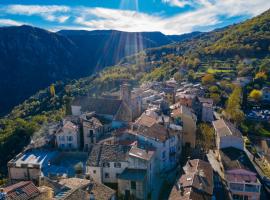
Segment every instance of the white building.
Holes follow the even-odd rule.
[[[133,135],[139,142],[143,146],[148,146],[156,148],[156,157],[158,160],[157,165],[158,171],[166,171],[171,169],[175,167],[179,161],[180,155],[182,149],[181,143],[182,131],[175,128],[169,125],[166,127],[156,121],[158,120],[144,114],[133,124],[131,131],[129,129],[129,134]]]
[[[216,140],[216,144],[218,149],[224,149],[222,148],[233,147],[242,150],[244,149],[244,143],[241,132],[231,123],[222,119],[214,121],[213,120],[213,125],[215,130]]]
[[[117,184],[117,181],[118,175],[122,173],[128,166],[128,152],[130,148],[130,147],[118,145],[101,145],[97,144],[92,147],[87,164],[86,170],[86,174],[91,176],[94,180],[100,183],[115,184]]]
[[[56,136],[56,141],[58,148],[63,149],[70,150],[74,149],[78,149],[80,146],[80,135],[78,126],[73,123],[70,121],[65,121],[63,127],[62,127],[57,131]]]

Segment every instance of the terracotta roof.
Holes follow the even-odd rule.
[[[111,200],[112,198],[116,193],[113,189],[110,188],[103,184],[98,183],[93,181],[91,181],[91,183],[89,187],[90,190],[93,194],[95,198],[95,199],[100,200]],[[88,199],[90,199],[90,193],[87,198]]]
[[[142,135],[149,138],[153,139],[157,141],[164,142],[169,138],[170,138],[171,135],[175,135],[175,132],[166,128],[162,125],[158,124],[154,124],[153,126],[149,127],[145,127],[141,126],[133,129],[130,133],[137,135],[137,134]]]
[[[232,136],[242,137],[242,135],[240,131],[231,123],[223,119],[220,119],[212,122],[215,130],[217,134],[220,137],[233,135]]]
[[[209,163],[202,160],[196,159],[192,160],[189,160],[185,166],[183,168],[185,172],[185,174],[180,177],[170,194],[170,200],[187,199],[187,200],[192,199],[211,199],[211,197],[213,193],[213,186],[214,188],[213,179],[213,170],[210,164]]]
[[[198,191],[197,191],[192,188],[185,188],[182,192],[179,188],[178,190],[178,186],[174,186],[170,194],[169,199],[170,200],[211,200],[212,198],[211,196],[204,194],[203,194]]]
[[[146,160],[148,161],[149,159],[150,161],[155,152],[153,151],[147,151],[143,149],[133,146],[129,152],[129,155],[140,159]]]
[[[149,127],[153,126],[157,121],[155,118],[144,113],[136,120],[135,124]]]
[[[93,166],[102,166],[103,163],[108,162],[122,162],[127,161],[127,159],[128,151],[129,151],[131,147],[127,146],[115,145],[97,144],[93,146],[91,151],[90,152],[88,160],[88,165]]]
[[[66,129],[76,132],[78,129],[77,125],[76,125],[70,121],[69,121],[65,123],[63,127],[65,129]]]
[[[4,192],[6,193],[8,198],[16,200],[27,200],[37,196],[41,193],[40,192],[36,186],[30,181],[24,181],[17,183],[13,185],[9,186],[5,188],[4,187]]]
[[[112,198],[115,194],[115,191],[112,189],[102,184],[96,182],[92,180],[83,179],[77,178],[65,178],[67,179],[62,179],[59,181],[59,185],[60,184],[67,187],[71,189],[81,188],[85,190],[87,189],[89,192],[86,193],[86,199],[90,199],[90,192],[92,192],[97,200],[108,200]]]
[[[77,97],[71,104],[71,105],[76,106],[81,106],[81,111],[85,112],[89,112],[94,111],[98,114],[105,114],[112,115],[116,115],[121,105],[122,101],[122,100],[115,99],[101,98],[94,98],[83,96],[85,97]]]
[[[92,128],[92,127],[95,128],[102,127],[103,125],[100,121],[100,120],[94,117],[91,117],[91,119],[85,120],[83,122],[84,126]]]
[[[174,117],[181,117],[183,115],[187,116],[195,120],[197,119],[196,115],[194,114],[192,109],[188,107],[182,105],[178,108],[176,108],[172,110],[171,116]]]

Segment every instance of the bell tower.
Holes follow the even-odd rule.
[[[120,99],[127,103],[129,105],[130,105],[131,97],[131,88],[130,84],[125,83],[121,85],[120,88]]]

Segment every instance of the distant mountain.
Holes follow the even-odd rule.
[[[83,62],[88,64],[94,67],[98,70],[103,68],[106,66],[110,66],[115,64],[119,62],[121,58],[131,55],[140,51],[144,49],[149,48],[157,47],[175,42],[165,35],[159,32],[124,32],[112,30],[83,31],[69,30],[62,30],[57,33],[67,37],[75,43],[79,49],[82,59],[86,59]]]
[[[34,94],[38,90],[47,86],[51,83],[66,77],[73,78],[78,77],[83,75],[83,69],[81,65],[77,65],[76,57],[78,48],[72,41],[65,37],[58,34],[52,33],[42,29],[28,26],[21,26],[19,27],[6,27],[0,28],[0,91],[1,95],[0,102],[0,113],[4,113],[17,104],[26,98]]]
[[[186,40],[191,39],[199,35],[203,34],[203,32],[196,31],[194,32],[188,33],[180,35],[168,35],[167,37],[171,39],[173,41],[177,42],[181,42]]]
[[[6,113],[14,106],[18,104],[39,90],[58,80],[64,80],[78,78],[87,76],[105,67],[117,64],[121,58],[131,55],[147,48],[157,47],[180,41],[177,37],[172,38],[159,32],[125,32],[110,30],[102,31],[87,31],[63,30],[56,33],[51,32],[38,28],[24,25],[16,27],[4,27],[0,28],[0,91],[1,95],[0,102],[0,115]]]

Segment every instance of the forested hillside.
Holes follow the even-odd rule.
[[[0,27],[0,93],[4,94],[0,100],[0,116],[6,114],[13,107],[32,95],[39,90],[57,81],[65,81],[88,76],[95,72],[102,69],[106,66],[110,66],[116,64],[122,58],[150,47],[156,47],[178,41],[184,40],[190,37],[194,37],[197,33],[191,34],[187,34],[183,36],[174,36],[173,39],[159,32],[152,32],[132,33],[116,31],[61,31],[57,33],[50,32],[42,29],[24,25],[19,27]]]
[[[266,75],[265,83],[269,82],[270,56],[269,46],[270,44],[270,10],[261,15],[245,22],[227,27],[207,33],[202,33],[191,39],[179,43],[156,48],[148,49],[137,54],[124,58],[117,66],[106,68],[99,73],[89,77],[68,82],[69,83],[58,82],[55,86],[56,95],[51,94],[48,88],[38,93],[30,98],[22,104],[18,106],[4,119],[0,120],[0,151],[6,156],[0,157],[3,172],[5,172],[5,165],[8,160],[21,150],[21,149],[29,140],[34,131],[38,130],[45,121],[59,120],[62,115],[69,112],[69,102],[74,96],[87,94],[96,95],[105,91],[115,91],[123,80],[128,80],[134,85],[138,84],[144,81],[153,80],[163,81],[174,76],[179,82],[183,79],[191,81],[201,81],[206,84],[213,90],[210,97],[213,98],[216,104],[223,100],[225,101],[228,95],[233,90],[228,86],[236,77],[243,76],[251,76],[255,77],[257,73],[262,73]],[[14,144],[18,141],[24,143],[11,149],[10,144]],[[210,87],[218,81],[220,81],[220,86]],[[22,136],[29,139],[22,141],[20,139]]]

